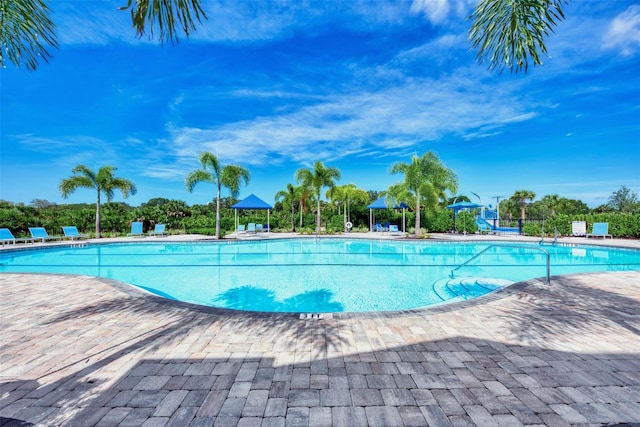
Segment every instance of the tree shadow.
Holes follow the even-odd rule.
[[[610,275],[606,283],[589,283],[590,279],[588,274],[551,277],[551,285],[544,285],[537,281],[529,281],[527,286],[521,286],[515,295],[515,309],[503,315],[509,320],[511,332],[520,339],[544,339],[550,336],[584,332],[590,328],[598,327],[603,329],[616,325],[620,326],[640,337],[640,300],[636,297],[625,295],[618,284],[634,282],[638,277],[637,273],[631,272],[628,278],[623,272]]]

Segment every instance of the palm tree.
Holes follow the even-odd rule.
[[[541,203],[543,207],[549,210],[551,217],[555,217],[555,215],[562,204],[562,201],[558,194],[550,194],[552,195],[547,195],[542,198]]]
[[[0,41],[2,54],[0,54],[0,67],[5,68],[5,57],[17,67],[24,66],[29,70],[35,70],[40,59],[46,62],[52,57],[47,48],[59,48],[55,36],[55,26],[50,17],[51,11],[44,0],[0,0]]]
[[[569,0],[481,0],[470,17],[473,21],[469,36],[473,47],[478,49],[477,57],[480,62],[489,61],[489,69],[500,68],[509,68],[512,72],[527,71],[530,61],[535,65],[542,65],[541,54],[547,55],[547,51],[544,41],[557,23],[565,18],[561,5],[568,4]]]
[[[216,228],[215,237],[220,239],[220,210],[221,192],[222,186],[227,187],[234,198],[238,196],[241,183],[243,180],[245,185],[249,183],[250,177],[250,171],[243,167],[234,165],[229,165],[222,167],[217,157],[212,152],[204,152],[198,157],[203,169],[196,170],[189,173],[185,180],[185,185],[188,191],[192,192],[198,182],[208,182],[217,185],[216,206]]]
[[[0,0],[0,47],[3,53],[0,57],[0,67],[6,67],[5,57],[18,68],[23,65],[29,70],[36,70],[40,59],[46,62],[52,57],[47,48],[58,48],[58,44],[55,34],[55,25],[50,18],[51,12],[45,0]],[[139,38],[148,31],[150,38],[154,38],[154,28],[158,27],[159,39],[162,44],[167,41],[174,43],[178,42],[178,33],[180,29],[188,37],[196,28],[196,20],[199,24],[207,17],[199,0],[175,0],[169,1],[147,0],[128,0],[127,5],[119,8],[121,10],[130,10],[133,25]]]
[[[104,193],[109,203],[112,199],[116,188],[122,192],[124,199],[131,195],[135,195],[137,191],[136,187],[132,181],[126,179],[114,177],[113,172],[117,169],[112,166],[104,166],[99,169],[97,173],[83,165],[78,165],[71,171],[74,175],[61,181],[59,185],[59,190],[65,199],[78,188],[87,188],[97,190],[96,213],[96,236],[101,237],[100,223],[101,221],[100,209],[101,205],[101,193]]]
[[[335,184],[335,180],[339,180],[341,176],[340,171],[334,167],[327,167],[320,161],[315,161],[313,169],[302,168],[296,171],[295,176],[296,180],[304,185],[303,186],[312,188],[317,198],[317,226],[316,231],[319,232],[321,227],[321,193],[323,188],[326,187],[332,188]]]
[[[519,190],[513,193],[512,199],[519,203],[521,212],[521,219],[524,220],[525,216],[526,200],[532,200],[536,197],[535,192],[527,190]]]
[[[342,204],[343,216],[343,223],[345,224],[350,221],[350,204],[353,202],[367,203],[369,199],[369,196],[367,192],[361,189],[357,188],[355,184],[348,184],[341,186],[335,186],[327,191],[326,196],[339,205]]]
[[[414,207],[416,214],[415,233],[416,237],[420,235],[420,212],[423,201],[425,207],[432,208],[436,207],[439,202],[446,200],[446,191],[457,192],[457,175],[452,171],[444,166],[438,157],[434,152],[430,151],[420,157],[413,155],[410,163],[395,162],[390,169],[391,174],[404,173],[404,180],[389,187],[388,192],[393,198],[410,196],[414,201]]]
[[[288,205],[291,209],[291,231],[295,233],[295,205],[297,200],[296,187],[289,183],[288,182],[286,191],[281,189],[275,196],[275,202],[282,200],[283,206],[286,208]]]

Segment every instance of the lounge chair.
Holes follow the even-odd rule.
[[[379,232],[384,232],[388,231],[388,226],[383,226],[382,224],[378,223],[377,222],[375,228],[377,229],[374,231]]]
[[[246,226],[243,224],[239,224],[237,229],[237,233],[245,233],[246,231]]]
[[[8,228],[0,228],[0,241],[2,245],[9,244],[15,244],[18,242],[29,242],[34,240],[31,238],[16,238]]]
[[[586,222],[584,221],[573,221],[572,224],[572,231],[571,236],[586,236]]]
[[[133,222],[131,225],[131,232],[126,235],[128,236],[143,236],[143,222]]]
[[[263,229],[263,225],[261,224],[256,224],[256,228],[255,226],[256,232],[260,232],[264,231]]]
[[[71,240],[87,238],[90,236],[87,234],[80,234],[76,226],[62,226],[62,229],[64,234],[63,238],[70,238]]]
[[[593,223],[592,233],[588,233],[586,234],[586,238],[593,237],[601,237],[605,240],[607,236],[611,238],[612,238],[612,234],[608,234],[608,228],[609,224],[607,223]]]
[[[62,236],[53,235],[49,235],[44,227],[29,227],[30,232],[33,240],[40,240],[41,242],[45,242],[49,240],[61,240]]]
[[[400,234],[399,230],[397,225],[391,224],[389,226],[389,234],[392,235],[396,235]]]
[[[247,233],[256,233],[256,224],[254,223],[249,223],[247,226]]]
[[[149,231],[148,235],[159,236],[166,235],[166,225],[164,224],[155,224],[154,229]]]

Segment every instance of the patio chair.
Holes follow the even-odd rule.
[[[256,233],[256,224],[254,223],[249,223],[247,226],[247,233]]]
[[[243,224],[239,224],[237,229],[237,233],[245,233],[246,231],[246,226]]]
[[[263,229],[263,225],[261,224],[256,224],[255,228],[256,230],[256,232],[260,232],[264,231]]]
[[[392,235],[396,235],[400,234],[399,230],[397,225],[391,224],[389,226],[389,234]]]
[[[9,244],[15,244],[19,242],[28,242],[34,240],[30,238],[16,238],[8,228],[0,228],[0,241],[2,245]]]
[[[73,240],[78,239],[88,238],[90,236],[87,234],[80,234],[76,226],[62,226],[62,229],[64,234],[63,238],[70,238],[73,242]]]
[[[572,229],[571,236],[586,236],[586,222],[584,221],[573,221],[572,224]]]
[[[133,222],[131,225],[131,232],[126,235],[128,236],[132,236],[134,237],[139,236],[143,236],[143,222]]]
[[[44,243],[45,242],[51,240],[61,240],[62,236],[53,235],[49,235],[44,227],[28,227],[33,241],[38,240]]]
[[[608,228],[609,224],[607,223],[593,223],[592,233],[590,233],[586,234],[586,238],[593,237],[599,237],[601,236],[605,240],[607,236],[611,238],[612,238],[612,234],[608,234]]]
[[[162,236],[167,234],[166,231],[166,225],[164,224],[155,224],[154,229],[149,231],[148,235],[157,236]]]

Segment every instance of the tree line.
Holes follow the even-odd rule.
[[[297,184],[289,183],[274,196],[274,209],[269,221],[272,230],[305,233],[336,233],[348,231],[368,231],[370,224],[368,205],[384,195],[389,208],[375,211],[376,222],[406,223],[406,231],[420,238],[431,232],[448,232],[454,229],[453,212],[446,207],[457,201],[471,201],[467,195],[456,195],[458,183],[456,174],[445,166],[433,151],[420,156],[414,155],[408,163],[400,162],[392,164],[389,170],[392,175],[400,175],[402,179],[385,190],[363,190],[354,184],[338,185],[340,170],[317,161],[312,168],[300,168],[294,175]],[[237,202],[241,186],[250,183],[250,170],[238,165],[222,165],[214,154],[205,152],[200,155],[200,168],[188,173],[185,179],[185,187],[190,193],[198,183],[209,183],[215,185],[215,196],[209,204],[188,206],[184,201],[154,198],[136,207],[112,200],[116,190],[121,191],[124,199],[138,191],[133,181],[115,176],[116,167],[106,165],[95,172],[81,164],[72,169],[72,176],[61,180],[59,189],[63,199],[80,188],[95,190],[96,204],[70,204],[58,205],[39,199],[33,200],[29,207],[0,200],[0,226],[9,228],[17,235],[27,235],[29,226],[44,226],[54,235],[62,226],[73,225],[97,237],[125,235],[133,221],[143,221],[147,230],[162,222],[174,233],[199,233],[220,237],[235,230],[234,213],[231,206]],[[535,202],[536,193],[526,190],[519,190],[498,204],[500,220],[508,226],[522,225],[522,221],[543,220],[545,234],[570,234],[571,221],[610,222],[610,233],[617,237],[640,237],[640,202],[637,195],[625,186],[611,194],[607,204],[591,210],[582,201],[564,198],[552,193]],[[476,232],[475,215],[477,211],[458,213],[456,229],[468,232]],[[242,210],[240,214],[242,222],[266,223],[266,211]],[[541,235],[540,224],[531,223],[522,227],[525,234]],[[228,190],[229,196],[221,197],[224,189]],[[405,206],[404,211],[393,206]],[[353,226],[347,231],[346,223]]]

